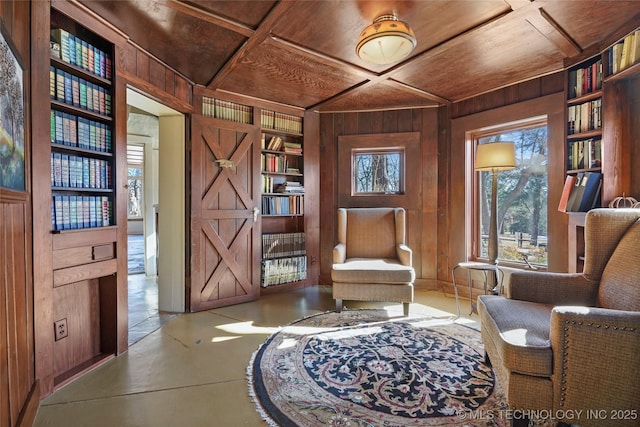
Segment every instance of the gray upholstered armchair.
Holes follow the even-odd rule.
[[[337,218],[338,242],[333,251],[333,263],[331,273],[333,285],[333,297],[336,301],[336,311],[342,311],[342,300],[375,301],[387,301],[404,303],[404,314],[408,316],[409,306],[414,297],[413,284],[415,277],[415,272],[412,266],[412,251],[405,243],[405,210],[401,208],[339,208]]]
[[[549,410],[551,414],[573,416],[583,410],[581,418],[565,421],[584,426],[606,426],[639,425],[640,419],[640,209],[595,209],[587,213],[585,227],[585,260],[583,273],[562,273],[515,271],[508,275],[507,297],[488,295],[479,296],[479,311],[485,351],[505,391],[511,409]]]

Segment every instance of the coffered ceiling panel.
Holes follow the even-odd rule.
[[[412,89],[389,80],[385,80],[377,83],[365,84],[321,105],[320,109],[323,111],[331,111],[336,112],[343,111],[374,110],[395,109],[417,107],[437,107],[439,103]]]
[[[162,61],[170,65],[191,80],[200,84],[206,84],[213,76],[231,57],[236,50],[246,41],[246,37],[237,32],[203,19],[196,18],[175,9],[176,3],[171,0],[134,0],[106,1],[83,1],[88,7],[126,33],[132,41]]]
[[[256,28],[277,2],[271,0],[249,1],[229,1],[192,0],[184,2],[172,2],[178,4],[182,3],[193,6],[195,10],[200,9],[205,13],[209,12],[213,14],[251,27]]]
[[[536,0],[540,5],[567,34],[583,49],[602,39],[603,29],[612,32],[628,23],[631,24],[625,33],[640,25],[640,4],[639,0],[623,1],[578,1]]]
[[[307,108],[335,95],[363,81],[363,77],[338,64],[322,60],[315,56],[293,48],[286,44],[267,37],[264,42],[244,56],[234,67],[228,77],[221,82],[219,88],[228,91],[301,107]]]
[[[504,86],[562,69],[564,56],[558,48],[524,19],[524,13],[520,19],[500,19],[474,31],[468,33],[413,60],[410,66],[404,67],[394,73],[393,77],[408,84],[451,100],[459,100]]]

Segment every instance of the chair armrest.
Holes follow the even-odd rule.
[[[505,274],[507,296],[512,299],[555,305],[577,305],[592,306],[596,305],[598,286],[597,282],[589,281],[580,273],[560,273],[507,269],[501,269]]]
[[[336,264],[340,263],[344,263],[346,258],[346,245],[343,243],[339,243],[334,247],[333,252],[333,263]]]
[[[397,247],[397,255],[399,260],[402,265],[408,266],[412,266],[412,251],[407,245],[403,244],[399,244]]]
[[[554,408],[597,408],[611,411],[638,410],[638,393],[637,386],[640,382],[640,374],[637,368],[640,345],[640,312],[589,307],[562,306],[553,308],[551,315],[550,341],[553,355]],[[615,424],[618,425],[637,425],[637,419],[630,424]]]

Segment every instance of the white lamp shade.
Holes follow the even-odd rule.
[[[360,35],[358,41],[356,48],[356,53],[361,59],[370,63],[379,64],[388,64],[397,62],[409,56],[416,46],[416,39],[413,31],[404,21],[399,21],[392,15],[386,15],[376,19],[373,24],[364,29]]]
[[[475,159],[475,171],[507,170],[516,168],[515,144],[512,142],[494,142],[492,143],[478,144]]]

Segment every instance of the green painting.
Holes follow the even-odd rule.
[[[0,187],[21,191],[25,191],[25,152],[24,129],[25,120],[24,107],[23,74],[23,68],[17,56],[4,32],[0,31],[0,169]]]

